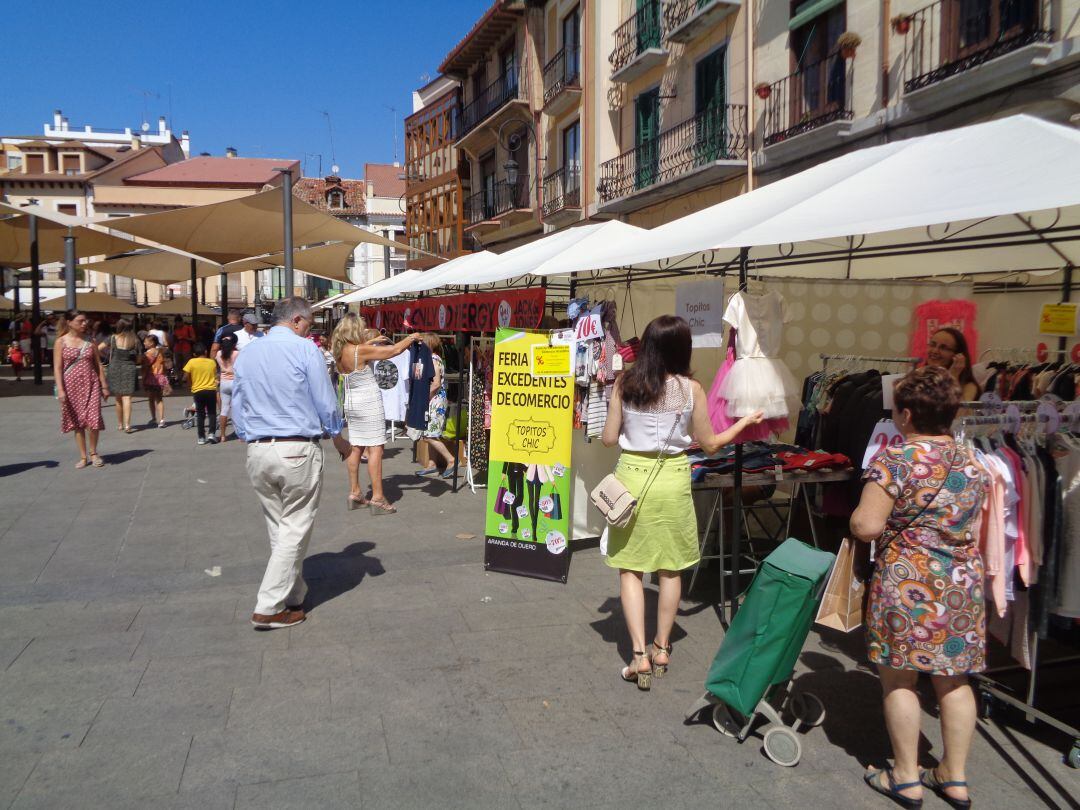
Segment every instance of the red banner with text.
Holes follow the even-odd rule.
[[[546,298],[546,289],[533,289],[452,295],[398,303],[389,303],[374,307],[361,307],[360,312],[370,327],[393,333],[403,332],[410,328],[414,330],[444,332],[449,331],[492,332],[499,327],[514,327],[532,330],[540,326]]]

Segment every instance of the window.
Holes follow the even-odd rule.
[[[516,93],[518,80],[517,75],[517,62],[513,42],[511,42],[508,48],[500,53],[500,65],[501,77],[504,83],[504,88],[508,94]]]
[[[26,173],[39,174],[45,172],[45,155],[40,153],[31,153],[26,155]]]
[[[843,57],[838,53],[836,45],[838,38],[846,29],[846,5],[842,2],[824,10],[821,14],[810,19],[791,33],[792,57],[792,73],[799,74],[791,96],[792,116],[797,119],[813,119],[826,112],[828,107],[841,105],[845,97],[845,67]],[[806,3],[801,3],[792,12],[796,12]]]
[[[562,39],[564,54],[564,79],[569,84],[575,84],[579,82],[580,61],[580,7],[575,7],[562,21]]]
[[[658,87],[640,94],[635,101],[635,188],[639,190],[655,183],[658,177],[659,164],[660,90]]]
[[[328,193],[328,207],[331,209],[344,209],[344,195],[342,191],[334,190]]]
[[[8,153],[6,157],[6,168],[9,170],[13,170],[20,169],[22,166],[23,159],[21,154],[13,153]]]
[[[576,121],[562,131],[562,145],[564,181],[563,194],[567,204],[578,205],[579,201],[577,194],[580,184],[580,122]]]
[[[480,164],[481,183],[483,194],[483,219],[489,219],[493,217],[496,203],[496,175],[497,169],[496,156],[494,152],[490,152],[481,157]]]
[[[61,156],[61,166],[62,172],[66,175],[74,175],[80,173],[80,159],[79,155],[65,154]]]
[[[635,0],[637,16],[637,51],[638,55],[651,48],[660,48],[662,36],[661,13],[661,0]]]
[[[77,216],[77,206],[74,204],[57,204],[56,210],[60,213],[71,216]]]
[[[695,159],[697,166],[720,159],[725,155],[726,132],[726,48],[721,47],[704,57],[695,66]]]

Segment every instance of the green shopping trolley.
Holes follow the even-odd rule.
[[[707,693],[688,711],[687,720],[712,707],[712,722],[721,733],[744,742],[761,716],[770,721],[763,738],[764,753],[774,762],[790,768],[798,764],[802,754],[798,731],[821,724],[826,714],[821,700],[808,692],[793,692],[788,686],[823,593],[835,557],[791,537],[773,551],[761,564],[711,666],[706,681]],[[785,710],[796,719],[790,727],[780,717]]]

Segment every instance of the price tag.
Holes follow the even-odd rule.
[[[561,477],[565,475],[566,469],[561,463],[556,463],[552,468],[553,474],[557,477]]]
[[[527,540],[531,539],[531,530],[528,528],[522,528],[520,532],[520,536],[522,540]]]
[[[863,458],[862,469],[866,469],[875,459],[879,455],[888,447],[900,446],[903,442],[903,437],[891,419],[883,419],[878,422],[873,431]]]
[[[506,505],[511,505],[515,502],[515,497],[513,493],[508,491],[503,494],[502,500]]]
[[[552,512],[554,505],[553,497],[545,496],[539,500],[539,509],[541,513],[548,515]]]
[[[524,519],[528,517],[529,513],[528,508],[524,505],[517,507],[516,513],[519,519]]]
[[[579,341],[603,338],[604,334],[600,315],[595,313],[580,318],[575,325],[575,339]]]
[[[896,382],[906,376],[902,374],[892,374],[881,376],[883,399],[883,409],[890,412],[894,407],[894,387]]]
[[[548,532],[545,538],[545,543],[548,551],[554,554],[561,554],[566,548],[566,538],[560,531],[553,530]]]
[[[510,530],[509,524],[503,522],[499,524],[499,532],[502,534],[508,534]]]

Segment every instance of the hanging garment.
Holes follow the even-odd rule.
[[[600,436],[606,423],[607,409],[607,402],[604,396],[604,385],[594,380],[589,384],[588,393],[587,416],[587,437],[596,438]]]
[[[435,375],[435,367],[430,349],[423,342],[411,344],[408,353],[408,369],[409,391],[406,422],[408,427],[423,431],[428,427],[428,408],[431,383]]]
[[[799,385],[779,356],[785,308],[783,298],[779,293],[773,291],[759,297],[740,291],[731,297],[724,315],[724,321],[737,330],[736,343],[736,359],[723,382],[719,393],[728,403],[727,412],[729,416],[737,418],[761,411],[767,419],[789,417],[792,403],[798,401]]]
[[[1057,586],[1053,609],[1055,614],[1075,619],[1080,618],[1080,453],[1075,446],[1070,446],[1067,439],[1061,437],[1054,451],[1054,463],[1060,477],[1061,493],[1061,530],[1059,534],[1061,543],[1058,549]]]
[[[733,350],[729,345],[725,362],[718,371],[707,397],[707,403],[710,419],[714,432],[721,433],[734,425],[737,420],[728,415],[728,403],[721,394],[724,382],[735,362]],[[774,435],[778,435],[789,429],[790,423],[788,417],[780,417],[765,420],[757,425],[751,425],[744,429],[734,443],[739,444],[752,441],[766,440]]]
[[[398,422],[406,421],[409,379],[409,359],[407,353],[402,353],[393,358],[379,361],[375,364],[375,371],[377,379],[381,373],[384,381],[389,381],[391,377],[391,367],[396,374],[392,387],[387,388],[383,387],[384,383],[379,385],[381,391],[386,419]]]

